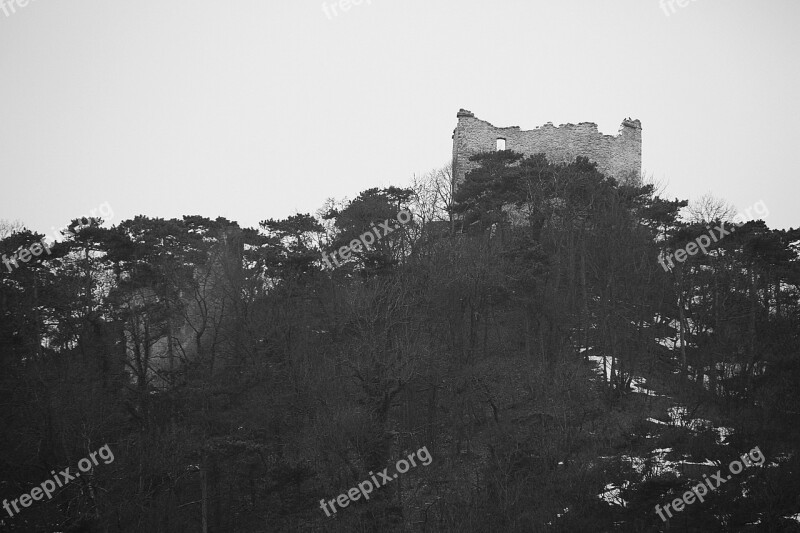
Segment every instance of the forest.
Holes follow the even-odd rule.
[[[171,220],[140,215],[109,227],[101,218],[75,219],[51,249],[12,269],[0,264],[0,499],[12,506],[0,511],[1,532],[150,532],[399,531],[800,531],[800,261],[800,229],[770,229],[762,219],[743,220],[700,252],[661,264],[735,216],[735,209],[709,195],[695,202],[666,198],[655,184],[626,184],[604,176],[584,157],[564,165],[506,150],[474,156],[479,164],[456,189],[448,166],[414,179],[410,186],[367,189],[351,200],[329,200],[318,212],[262,221],[257,228],[245,228],[231,220],[193,215]],[[0,255],[32,249],[44,236],[7,222],[0,234]],[[395,469],[401,473],[356,501],[340,503],[351,488]],[[34,489],[67,468],[82,474],[37,499]],[[720,471],[726,480],[689,505],[685,493]],[[395,220],[393,228],[368,246],[352,246],[371,226]],[[763,457],[728,477],[731,462],[757,448]],[[103,448],[114,458],[77,466]],[[670,517],[656,510],[681,498],[688,504],[670,506]],[[395,222],[401,210],[414,215],[408,223]],[[420,457],[404,474],[396,465]]]

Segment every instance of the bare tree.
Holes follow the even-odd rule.
[[[413,207],[416,216],[423,224],[430,221],[451,221],[450,209],[452,205],[452,163],[448,164],[440,168],[432,170],[420,177],[414,176],[411,187],[415,193],[415,201]]]
[[[338,231],[335,224],[335,218],[325,218],[329,213],[344,210],[350,202],[347,197],[337,200],[329,196],[322,205],[315,213],[316,219],[322,226],[324,230],[321,234],[315,234],[316,238],[313,244],[319,248],[322,248],[333,241]]]
[[[731,220],[737,213],[735,206],[723,199],[714,197],[710,192],[705,194],[696,200],[691,202],[686,209],[685,217],[689,223],[707,223],[719,220]]]
[[[0,239],[4,239],[9,236],[13,234],[24,230],[25,226],[23,222],[17,219],[13,221],[9,221],[5,219],[0,219]]]

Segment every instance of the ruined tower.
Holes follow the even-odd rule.
[[[453,135],[453,170],[454,188],[458,187],[463,181],[467,172],[478,165],[468,159],[478,153],[506,149],[528,155],[543,153],[552,163],[571,162],[579,155],[597,163],[599,171],[623,182],[638,183],[641,175],[641,124],[639,120],[624,119],[617,136],[600,134],[595,123],[565,124],[556,127],[549,123],[531,130],[523,131],[517,126],[497,128],[488,122],[476,118],[472,112],[462,109],[457,114],[458,122]]]

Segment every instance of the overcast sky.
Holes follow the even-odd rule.
[[[34,0],[0,15],[0,218],[21,220],[43,234],[107,202],[114,210],[113,224],[139,214],[168,218],[191,214],[228,218],[253,227],[261,220],[317,210],[328,197],[352,197],[371,187],[408,184],[412,176],[449,163],[457,111],[463,107],[497,126],[532,128],[546,123],[595,122],[603,133],[615,134],[626,116],[643,121],[643,170],[666,186],[665,196],[692,200],[709,191],[743,210],[762,199],[769,209],[768,225],[779,228],[798,227],[798,129],[800,125],[799,0],[695,0],[662,9],[658,0],[495,0],[372,0],[343,11],[337,2],[313,0],[164,0],[152,3],[111,0]]]

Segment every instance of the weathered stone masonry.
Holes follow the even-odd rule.
[[[574,161],[577,156],[584,156],[598,164],[598,169],[605,174],[626,182],[639,182],[641,174],[641,124],[639,120],[626,119],[622,123],[619,134],[615,136],[600,134],[596,124],[585,122],[576,125],[568,124],[556,127],[549,123],[533,130],[523,131],[517,126],[500,128],[475,117],[472,112],[462,109],[457,113],[458,123],[453,135],[453,175],[456,189],[464,179],[467,172],[478,165],[468,158],[480,152],[496,151],[498,138],[504,140],[506,149],[529,155],[544,153],[550,162],[558,163]]]

